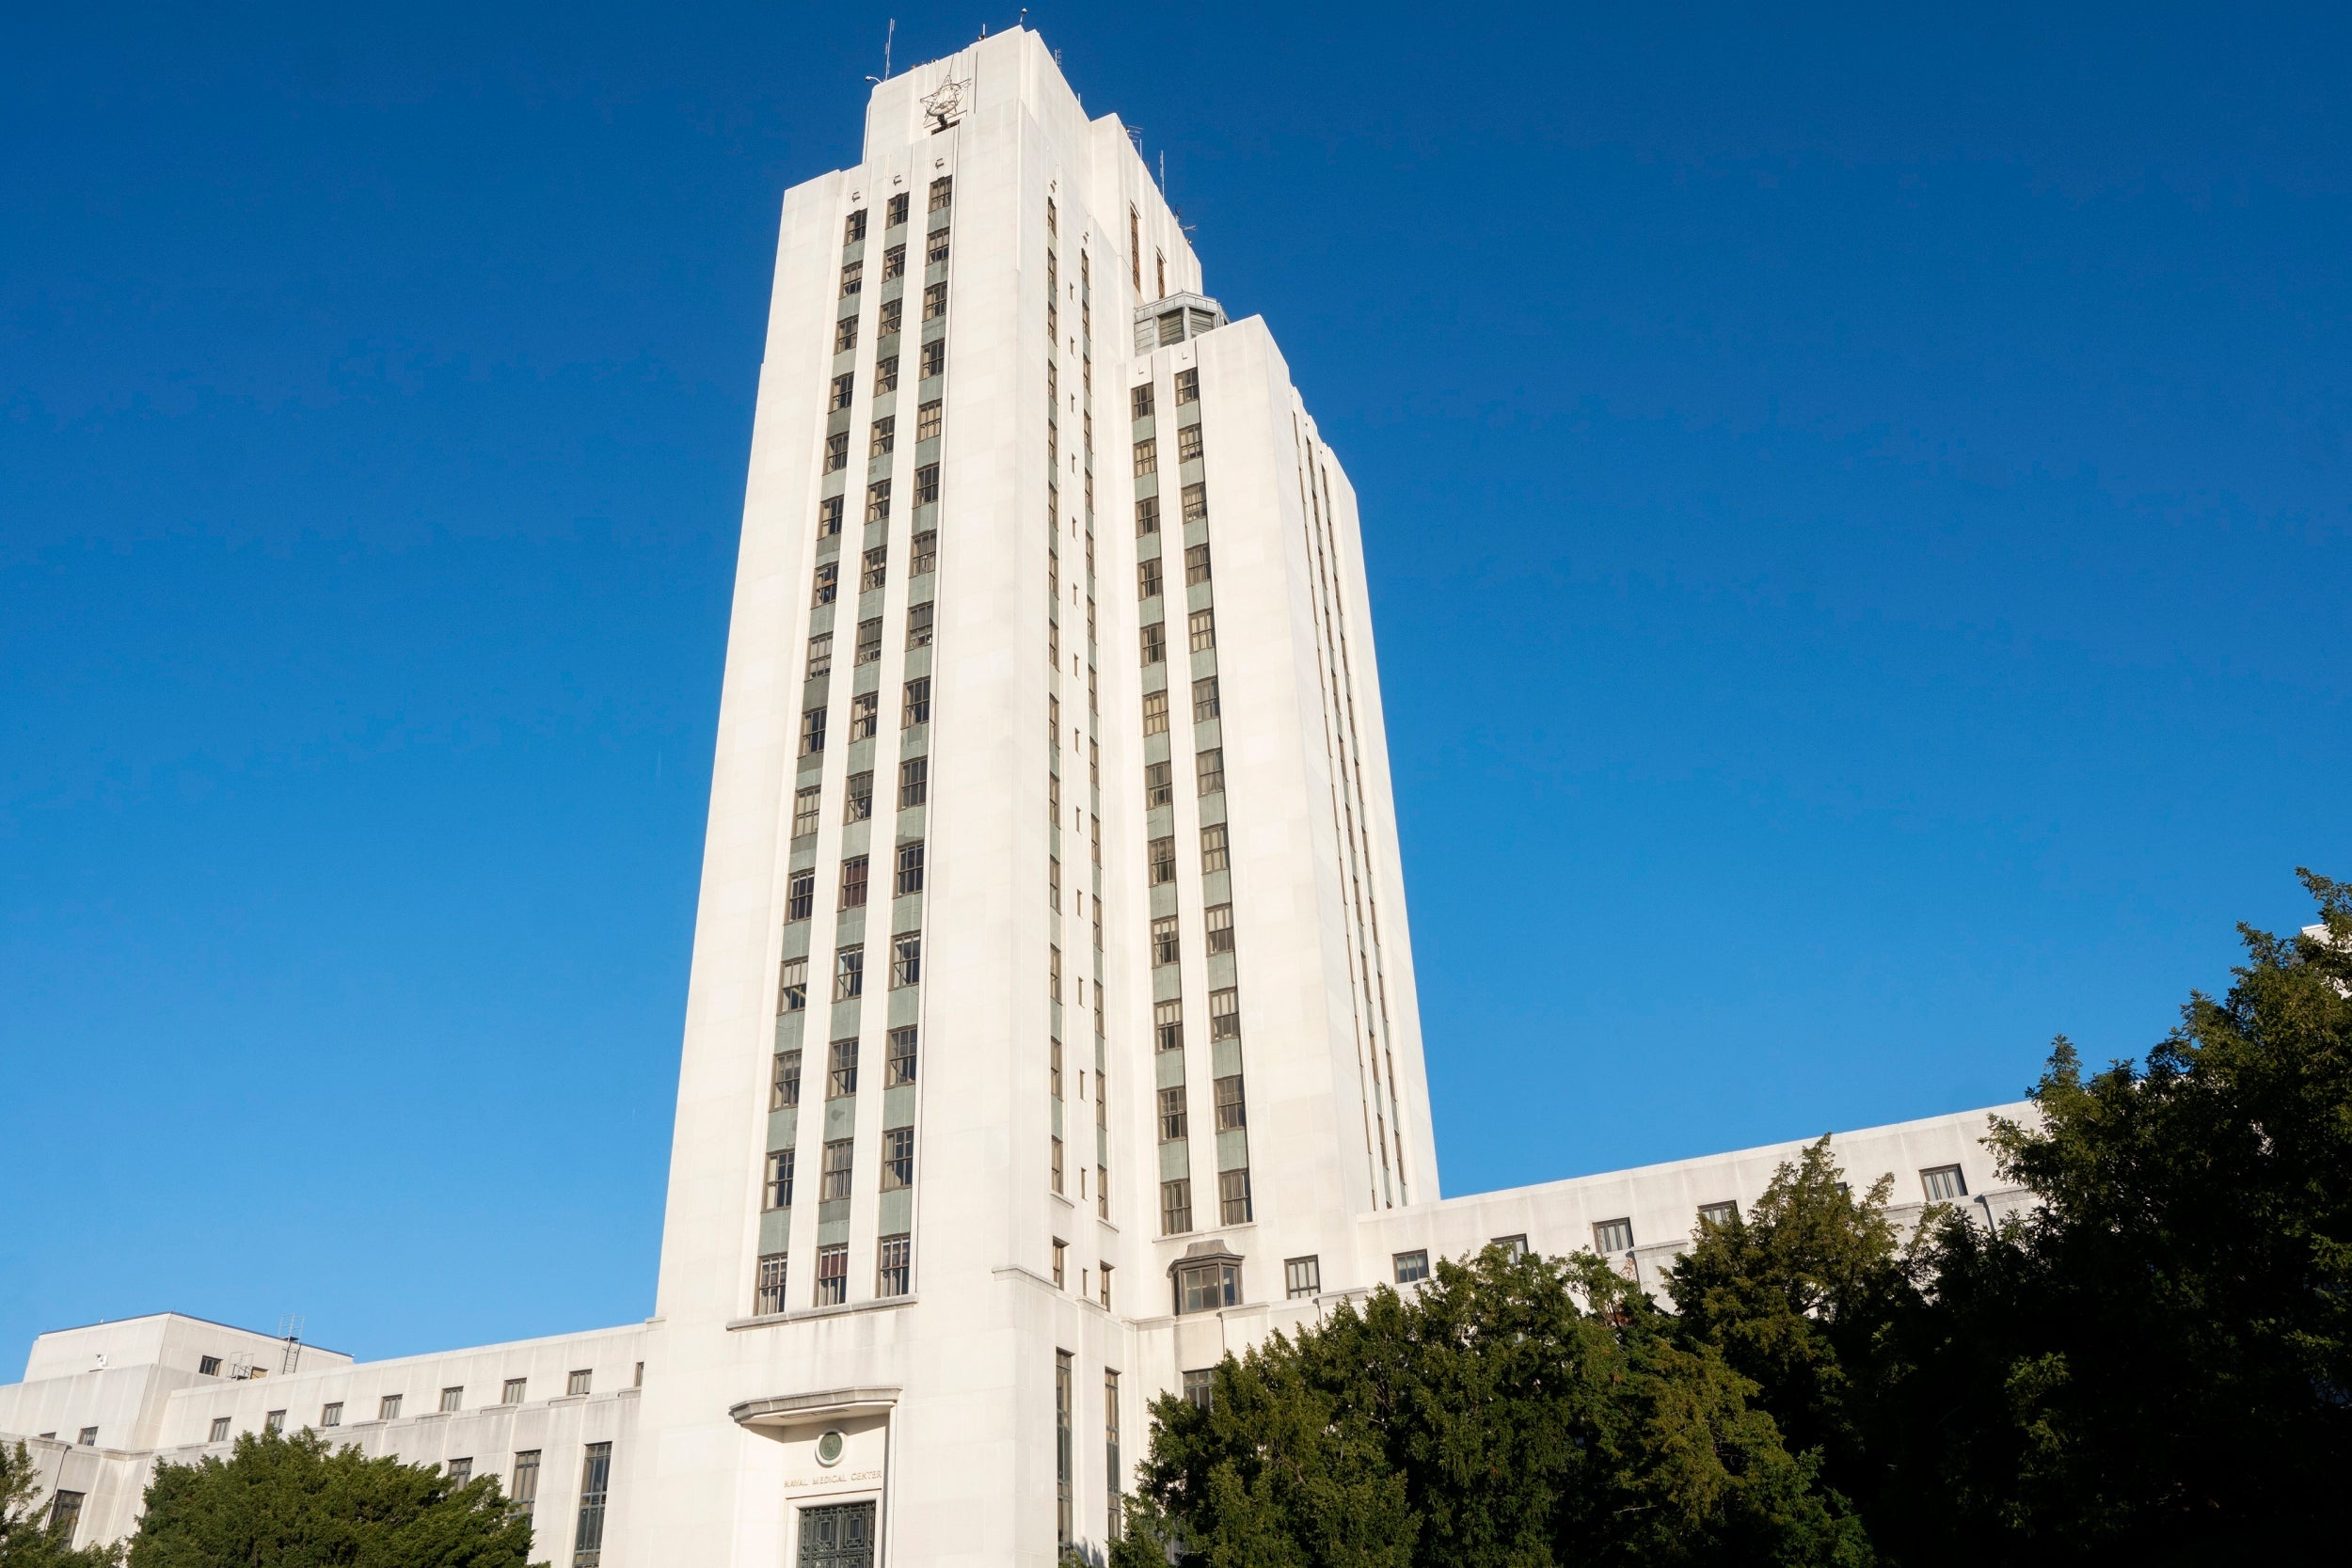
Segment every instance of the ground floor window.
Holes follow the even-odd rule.
[[[872,1568],[876,1559],[873,1548],[875,1504],[869,1501],[802,1509],[800,1518],[799,1568]]]

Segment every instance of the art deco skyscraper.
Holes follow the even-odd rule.
[[[636,1561],[844,1560],[882,1544],[901,1561],[1050,1562],[1060,1544],[1104,1541],[1152,1396],[1367,1271],[1356,1265],[1358,1217],[1435,1196],[1437,1182],[1355,499],[1261,320],[1227,321],[1178,223],[1116,118],[1089,119],[1035,35],[1016,30],[889,80],[871,94],[863,161],[787,196],[747,490],[694,952],[660,1289],[628,1509]]]

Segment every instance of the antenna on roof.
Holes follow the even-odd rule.
[[[886,31],[884,60],[884,69],[882,76],[878,77],[869,74],[865,78],[868,81],[879,84],[887,80],[891,73],[891,63],[892,44],[895,38],[895,18],[890,18]]]

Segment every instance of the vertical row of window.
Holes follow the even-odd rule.
[[[1207,894],[1200,928],[1206,969],[1216,1178],[1216,1224],[1239,1225],[1252,1218],[1234,947],[1234,921],[1228,875],[1219,678],[1197,368],[1176,371],[1165,426],[1152,382],[1132,388],[1130,408],[1137,546],[1147,859],[1155,1047],[1164,1056],[1155,1095],[1155,1128],[1161,1145],[1184,1145],[1184,1151],[1166,1151],[1162,1168],[1190,1172],[1189,1143],[1194,1125],[1184,1068],[1184,913],[1179,907],[1174,816],[1176,786],[1172,721],[1180,699],[1190,702],[1193,792],[1199,800],[1201,884]],[[1192,1180],[1186,1173],[1161,1181],[1160,1226],[1164,1235],[1185,1234],[1197,1225]],[[1164,452],[1173,452],[1184,579],[1178,589],[1163,537]],[[1170,636],[1169,622],[1183,615],[1183,642]],[[1180,590],[1185,597],[1181,612],[1167,603]]]
[[[795,1190],[803,1038],[810,1004],[811,937],[819,892],[817,840],[828,814],[827,743],[837,736],[850,752],[839,784],[840,848],[828,875],[835,927],[830,989],[834,1037],[823,1049],[827,1102],[855,1095],[869,945],[887,957],[890,1004],[884,1024],[884,1092],[915,1083],[919,1009],[897,1000],[922,981],[922,899],[929,866],[923,827],[929,797],[936,563],[952,183],[946,176],[930,182],[916,344],[906,346],[911,196],[889,197],[879,267],[866,268],[866,211],[847,217],[817,535],[785,905],[785,950],[778,979],[776,1047],[771,1075],[771,1148],[761,1174],[764,1242],[753,1279],[753,1314],[775,1315],[790,1308],[787,1236]],[[857,598],[844,726],[831,725],[837,616],[848,574],[842,539],[861,329],[869,291],[874,344],[866,414],[864,532],[854,572]],[[827,1140],[819,1152],[817,1252],[807,1300],[820,1307],[849,1301],[848,1210],[858,1163],[854,1137]],[[895,773],[884,773],[883,809],[897,813],[885,847],[869,847],[877,794],[869,747],[880,747],[883,692],[879,667],[891,636],[898,638],[903,667],[897,686],[899,740]],[[912,1098],[886,1101],[876,1191],[890,1195],[913,1186],[914,1140]],[[887,1200],[871,1275],[876,1297],[905,1296],[912,1289],[911,1232],[886,1217],[913,1213],[902,1200]],[[912,510],[902,557],[909,586],[901,620],[885,616],[896,530],[894,504],[903,493]],[[917,367],[913,453],[900,453],[899,362],[912,353]],[[888,883],[887,933],[869,938],[866,924],[877,883]],[[912,458],[912,483],[897,491],[901,463]]]
[[[1402,1138],[1402,1114],[1386,995],[1370,819],[1363,784],[1363,759],[1354,704],[1354,687],[1343,596],[1338,585],[1336,517],[1331,502],[1327,468],[1293,413],[1302,510],[1315,578],[1312,600],[1317,630],[1318,682],[1325,706],[1327,749],[1334,783],[1334,825],[1340,836],[1339,860],[1349,892],[1351,997],[1363,1053],[1360,1062],[1370,1183],[1376,1170],[1373,1199],[1382,1205],[1410,1201]]]

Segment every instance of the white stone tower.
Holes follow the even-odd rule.
[[[1177,222],[1115,117],[1089,120],[1035,34],[1016,30],[891,79],[871,94],[863,163],[794,188],[786,199],[750,468],[689,1000],[659,1297],[634,1449],[615,1493],[629,1562],[1039,1562],[1104,1542],[1152,1397],[1329,1291],[1387,1275],[1356,1259],[1359,1217],[1438,1195],[1355,498],[1260,320],[1227,323]]]

